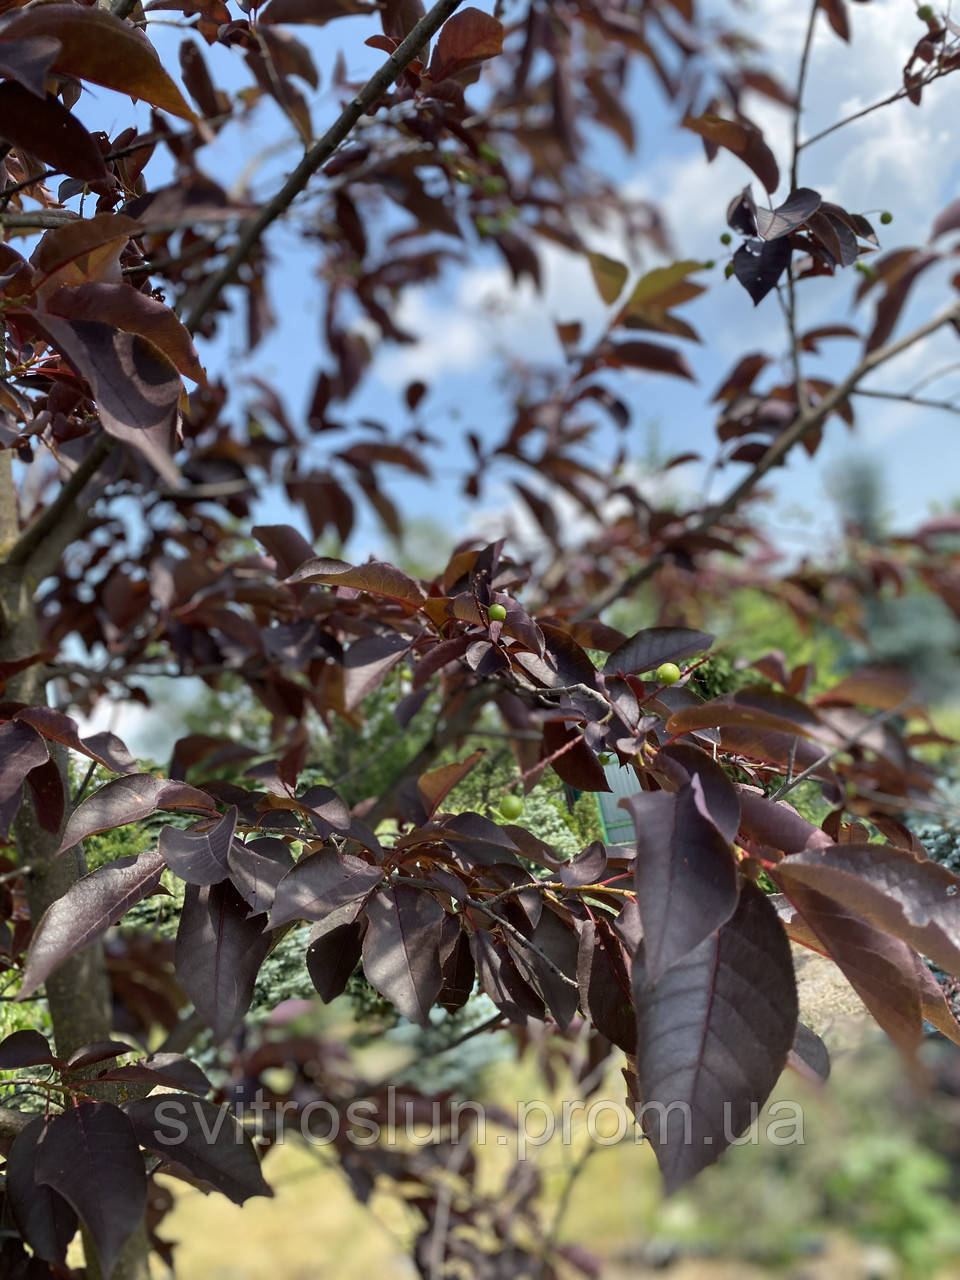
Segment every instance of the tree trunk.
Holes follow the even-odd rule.
[[[111,1022],[110,990],[102,945],[96,942],[61,965],[47,980],[45,987],[57,1055],[65,1057],[84,1044],[110,1038]],[[18,536],[19,526],[10,451],[0,451],[0,661],[12,661],[38,651],[41,645],[34,595],[37,584],[31,580],[30,565],[8,564],[7,557]],[[21,867],[30,869],[23,875],[31,919],[35,925],[49,905],[63,895],[87,869],[80,845],[55,858],[61,837],[41,827],[27,788],[13,827]],[[130,1239],[112,1273],[111,1280],[148,1280],[148,1245],[143,1229]],[[35,664],[8,681],[5,698],[37,705],[46,703],[45,672],[42,664]],[[66,751],[51,742],[50,750],[59,767],[69,796]],[[97,1263],[89,1267],[90,1280],[101,1280]]]

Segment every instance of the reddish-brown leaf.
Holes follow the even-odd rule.
[[[429,67],[429,76],[435,83],[457,75],[483,61],[502,53],[504,32],[502,24],[495,18],[476,8],[468,7],[454,14],[441,28]]]
[[[0,116],[5,140],[57,170],[85,182],[95,182],[107,177],[107,170],[98,146],[84,127],[57,98],[50,95],[41,98],[13,80],[0,83]]]
[[[779,171],[774,155],[764,140],[762,132],[755,126],[745,121],[728,121],[714,114],[707,113],[699,117],[686,116],[682,122],[683,126],[698,134],[708,143],[722,147],[736,155],[756,174],[768,192],[774,191],[779,184]]]
[[[19,9],[5,18],[4,37],[11,39],[53,37],[60,43],[60,49],[52,65],[54,70],[118,91],[192,122],[196,118],[163,66],[152,44],[137,28],[106,10],[82,5],[53,3],[36,7]]]
[[[205,374],[189,332],[171,309],[156,299],[126,284],[95,283],[91,282],[73,288],[61,287],[46,302],[47,311],[70,320],[98,320],[126,333],[136,334],[150,342],[180,373],[198,383],[206,382]]]

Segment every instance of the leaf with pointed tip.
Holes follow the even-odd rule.
[[[757,232],[762,239],[770,241],[788,234],[801,225],[819,209],[822,201],[820,194],[816,190],[805,188],[796,188],[782,204],[772,211],[759,206],[756,211]]]
[[[35,929],[28,953],[19,998],[24,998],[36,990],[63,961],[98,938],[128,910],[158,887],[164,864],[156,850],[147,850],[135,858],[117,859],[82,877],[48,908]]]
[[[706,143],[729,150],[744,162],[760,180],[768,192],[773,192],[779,184],[779,170],[773,153],[765,142],[761,130],[744,120],[728,121],[717,115],[707,113],[699,117],[686,116],[682,122],[682,126],[700,135]]]
[[[164,1160],[181,1167],[192,1177],[217,1190],[239,1205],[255,1195],[272,1197],[274,1193],[263,1177],[255,1148],[229,1111],[227,1104],[216,1105],[203,1099],[168,1093],[152,1095],[148,1098],[125,1102],[122,1108],[141,1145],[161,1156]]]
[[[909,1060],[922,1040],[923,991],[915,962],[917,956],[906,943],[881,931],[860,916],[789,874],[781,878],[777,870],[772,876],[786,891],[790,903],[800,915],[801,932],[796,935],[789,922],[784,927],[804,945],[810,945],[803,934],[812,934],[812,941],[835,961],[874,1018]]]
[[[651,772],[667,774],[673,783],[671,790],[677,790],[696,776],[702,788],[705,811],[726,841],[733,842],[740,825],[741,808],[739,795],[721,766],[710,754],[690,742],[676,742],[662,748],[650,764]]]
[[[205,793],[184,783],[168,781],[151,774],[132,774],[112,780],[82,802],[68,820],[58,852],[61,853],[89,836],[147,818],[159,810],[185,808],[216,812],[213,802]]]
[[[565,782],[578,790],[588,792],[608,792],[612,790],[604,769],[593,752],[587,747],[580,729],[555,720],[546,722],[543,729],[543,757],[550,760],[550,767]]]
[[[82,1046],[73,1052],[67,1060],[64,1071],[76,1071],[101,1062],[110,1060],[137,1051],[134,1047],[124,1042],[109,1040],[104,1040]]]
[[[340,854],[331,848],[324,848],[299,860],[279,882],[270,917],[271,928],[277,928],[294,920],[322,921],[327,915],[350,902],[363,901],[383,879],[383,870],[349,854]]]
[[[667,730],[672,736],[700,728],[728,726],[769,729],[785,733],[801,734],[805,737],[823,736],[826,731],[820,717],[802,702],[784,693],[761,686],[752,686],[733,693],[682,708],[671,715],[667,722]]]
[[[341,994],[361,959],[362,930],[361,921],[348,920],[331,928],[327,927],[332,918],[336,918],[345,908],[341,908],[312,929],[308,939],[306,954],[306,966],[314,987],[324,1002],[328,1003]]]
[[[197,120],[163,66],[153,46],[140,30],[106,10],[64,3],[54,3],[31,9],[20,9],[4,17],[3,40],[54,37],[61,46],[52,64],[53,70],[126,94],[189,121]]]
[[[269,912],[274,904],[277,886],[282,879],[294,866],[294,860],[287,847],[282,841],[267,836],[243,843],[236,840],[231,843],[228,859],[230,878],[254,913]]]
[[[713,644],[714,635],[686,628],[656,627],[643,629],[630,637],[609,655],[603,669],[605,674],[634,673],[652,670],[665,662],[679,662],[707,649]]]
[[[0,722],[0,805],[16,795],[30,771],[44,764],[48,758],[48,750],[44,741],[30,726],[15,720]]]
[[[610,305],[616,301],[622,291],[628,277],[628,269],[624,264],[598,252],[588,254],[589,263],[597,289],[604,303]]]
[[[798,1022],[794,1042],[789,1054],[787,1064],[812,1083],[823,1084],[828,1080],[831,1069],[829,1053],[822,1039],[802,1022]]]
[[[899,938],[953,976],[960,975],[960,878],[940,864],[891,845],[867,843],[835,845],[796,853],[777,864],[789,894],[791,885],[800,882],[812,887],[885,932]]]
[[[474,7],[467,7],[450,17],[441,28],[429,67],[429,76],[434,83],[456,76],[501,53],[503,48],[504,28],[499,20]]]
[[[960,198],[949,203],[937,216],[931,229],[930,240],[934,240],[950,231],[960,229]]]
[[[78,119],[55,97],[48,93],[43,99],[14,81],[0,82],[0,108],[5,140],[56,169],[84,182],[96,182],[107,177],[107,170],[98,145]]]
[[[46,739],[56,741],[117,773],[127,773],[136,770],[136,763],[129,750],[119,737],[109,732],[98,733],[84,739],[80,737],[78,723],[70,717],[50,707],[37,706],[25,708],[17,712],[14,718],[18,723],[27,723]]]
[[[200,1015],[210,1026],[217,1040],[222,1040],[241,1022],[250,1005],[258,971],[271,945],[272,934],[263,930],[268,920],[264,914],[253,915],[230,881],[219,884],[207,886],[187,885],[176,939],[175,962],[177,979]]]
[[[45,312],[30,314],[47,338],[80,376],[86,379],[96,402],[102,427],[109,434],[138,451],[163,480],[176,489],[182,482],[170,454],[183,382],[173,366],[150,342],[97,320],[66,320]]]
[[[53,314],[72,321],[93,320],[100,321],[126,333],[138,335],[153,345],[179,373],[198,383],[206,382],[206,376],[189,332],[173,311],[157,299],[127,284],[107,282],[90,282],[74,287],[60,287],[46,302],[47,310]]]
[[[516,968],[541,998],[561,1029],[566,1029],[577,1011],[579,1000],[579,989],[575,982],[578,966],[578,938],[572,927],[549,908],[544,908],[531,936],[531,942],[538,950],[528,949],[508,935],[507,945],[512,954]],[[565,974],[570,981],[564,981],[559,973]],[[544,956],[548,957],[552,964],[547,963]]]
[[[421,775],[417,784],[419,793],[428,817],[432,817],[446,796],[476,765],[485,754],[485,750],[481,748],[462,760],[436,768]]]
[[[121,1109],[104,1102],[83,1102],[48,1121],[38,1140],[35,1174],[37,1182],[52,1187],[72,1206],[95,1242],[103,1275],[109,1275],[122,1246],[138,1227],[146,1208],[147,1184],[144,1163],[132,1125]]]
[[[732,260],[736,278],[749,294],[756,306],[776,285],[790,261],[791,247],[789,239],[785,237],[770,241],[753,240],[737,249]]]
[[[213,1086],[198,1066],[191,1060],[180,1054],[164,1052],[159,1052],[132,1063],[110,1069],[97,1077],[100,1081],[144,1083],[152,1088],[163,1087],[185,1090],[201,1095],[212,1091]]]
[[[751,882],[742,884],[738,908],[729,921],[653,983],[648,980],[641,951],[634,960],[633,981],[638,1027],[637,1067],[643,1104],[639,1117],[658,1159],[668,1195],[718,1159],[730,1142],[750,1125],[778,1079],[794,1041],[797,1021],[797,996],[789,943],[773,907]]]
[[[41,99],[46,97],[46,77],[61,48],[60,42],[52,36],[40,36],[22,39],[4,39],[0,45],[0,74],[6,79],[14,80]]]
[[[354,567],[339,561],[322,558],[313,558],[302,565],[284,581],[292,585],[304,582],[314,582],[339,587],[345,587],[393,599],[414,607],[419,607],[426,598],[426,593],[420,585],[400,570],[391,565],[374,561]]]
[[[314,548],[298,530],[288,525],[259,525],[252,529],[252,536],[264,545],[277,564],[278,572],[286,577],[292,574],[307,561],[315,559]]]
[[[238,813],[237,806],[231,806],[219,820],[205,831],[191,830],[187,831],[167,826],[160,831],[158,842],[158,852],[171,870],[185,882],[201,885],[218,883],[228,878],[230,873],[229,859]]]
[[[700,779],[696,776],[676,793],[642,792],[622,799],[619,806],[627,810],[634,824],[637,838],[635,877],[638,905],[643,925],[645,963],[648,980],[654,983],[670,968],[728,921],[738,905],[738,882],[731,848],[707,814]]]
[[[351,645],[344,656],[344,671],[343,678],[344,702],[347,710],[352,710],[361,704],[365,697],[379,688],[387,674],[411,651],[411,642],[398,633],[390,633],[365,636]]]
[[[22,1029],[7,1036],[0,1043],[0,1071],[14,1070],[24,1066],[43,1065],[51,1065],[57,1061],[45,1036],[35,1029]]]
[[[437,900],[429,893],[398,882],[378,891],[367,906],[368,927],[363,940],[362,955],[364,973],[370,984],[394,1006],[401,1015],[423,1026],[428,1025],[430,1011],[442,987],[442,974],[439,953],[440,932],[445,913]]]
[[[600,1034],[629,1054],[634,1054],[636,1047],[636,1018],[632,996],[629,969],[623,946],[606,921],[602,919],[585,921],[580,934],[577,975],[581,1007]]]
[[[6,1182],[6,1199],[20,1233],[39,1258],[64,1266],[67,1248],[76,1232],[78,1224],[77,1215],[72,1206],[53,1188],[37,1181],[35,1177],[39,1141],[46,1123],[44,1117],[37,1117],[16,1137],[9,1152],[5,1168]]]

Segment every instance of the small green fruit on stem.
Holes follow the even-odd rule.
[[[520,797],[512,794],[507,794],[501,798],[499,809],[502,816],[511,821],[517,819],[521,814],[523,810],[523,802]]]
[[[661,685],[671,685],[677,682],[681,676],[681,670],[675,663],[667,662],[660,665],[655,673],[655,677]]]
[[[504,606],[500,604],[491,604],[488,609],[488,616],[490,621],[504,621],[507,616],[507,612]]]

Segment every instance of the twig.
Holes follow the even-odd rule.
[[[824,754],[794,778],[787,777],[785,781],[768,799],[778,801],[800,784],[806,780],[839,755],[862,740],[871,729],[880,725],[902,712],[909,706],[913,699],[908,697],[892,708],[881,711],[869,719],[854,733],[845,738],[842,742]]]
[[[220,270],[210,277],[199,291],[184,323],[193,332],[217,301],[223,290],[233,282],[237,272],[266,229],[287,210],[294,200],[304,189],[312,176],[346,138],[359,119],[369,112],[446,20],[459,6],[462,0],[438,0],[431,10],[418,22],[394,52],[346,107],[333,125],[307,152],[281,188],[244,229]],[[121,5],[127,0],[116,0]]]
[[[820,8],[819,0],[813,0],[810,9],[803,47],[798,71],[796,97],[792,129],[792,154],[790,184],[791,192],[797,188],[799,154],[801,149],[799,134],[804,95],[817,13]]]
[[[861,388],[855,390],[853,394],[860,396],[886,400],[890,400],[922,407],[937,409],[960,414],[960,405],[951,400],[941,400],[933,398],[917,396],[913,394]]]
[[[588,1135],[586,1144],[570,1166],[551,1224],[543,1240],[537,1275],[542,1278],[545,1274],[548,1264],[549,1255],[556,1247],[563,1222],[576,1184],[593,1154],[598,1149]]]
[[[954,304],[936,314],[932,319],[896,341],[868,353],[848,376],[833,388],[805,414],[799,414],[792,424],[777,437],[740,483],[733,487],[718,505],[704,512],[685,532],[685,537],[697,536],[709,530],[739,506],[743,499],[750,495],[763,477],[787,455],[793,447],[821,425],[828,416],[856,389],[859,382],[870,372],[945,325],[960,319],[960,304]],[[647,563],[610,588],[600,598],[574,617],[574,622],[598,615],[611,604],[651,578],[670,554],[669,548],[664,548],[649,559]]]
[[[912,89],[925,87],[950,72],[954,68],[948,67],[941,67],[922,81],[919,86],[913,86],[909,89],[903,86],[883,99],[872,104],[833,124],[799,143],[799,150],[807,148],[843,127],[864,117],[879,109],[892,104],[907,96]]]

